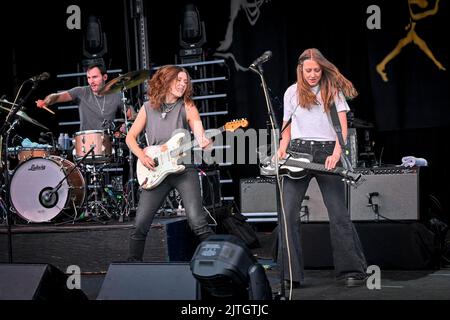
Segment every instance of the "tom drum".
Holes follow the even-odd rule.
[[[94,147],[93,152],[86,157],[85,161],[89,163],[102,163],[110,161],[112,154],[112,149],[111,136],[106,132],[102,130],[89,130],[85,131],[82,131],[75,133],[74,142],[74,157],[77,161],[87,154],[92,147]]]

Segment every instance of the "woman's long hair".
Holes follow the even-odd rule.
[[[311,48],[304,51],[298,58],[297,73],[297,84],[298,102],[301,107],[309,109],[314,105],[318,103],[315,93],[311,91],[311,87],[303,77],[303,62],[306,60],[312,60],[318,63],[322,70],[322,76],[320,80],[320,87],[322,99],[326,113],[329,112],[335,97],[338,97],[339,92],[343,93],[346,99],[351,99],[357,96],[358,94],[352,83],[341,74],[336,66],[326,59],[318,49]]]
[[[165,97],[169,92],[172,82],[176,80],[180,72],[186,73],[187,77],[187,86],[182,98],[186,106],[193,103],[192,96],[193,90],[191,78],[187,70],[184,68],[173,65],[167,65],[158,69],[148,82],[148,91],[147,93],[149,97],[151,107],[157,109],[165,102]]]

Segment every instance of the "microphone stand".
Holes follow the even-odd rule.
[[[3,145],[3,139],[5,145],[3,158],[5,162],[4,175],[4,193],[5,197],[4,201],[5,205],[4,209],[5,211],[5,219],[7,228],[8,248],[8,262],[13,263],[12,243],[11,218],[12,214],[10,210],[10,205],[9,201],[10,197],[10,192],[9,165],[8,142],[12,131],[19,122],[19,120],[14,117],[22,107],[25,102],[31,94],[37,87],[39,81],[34,81],[31,89],[24,97],[19,99],[16,104],[12,106],[10,111],[6,118],[4,123],[0,129],[1,142]],[[32,81],[29,79],[23,82],[21,88],[26,82]],[[0,195],[0,201],[1,199],[1,193]]]
[[[279,261],[280,273],[280,292],[277,298],[281,300],[286,299],[285,295],[284,276],[284,266],[283,233],[283,223],[281,206],[280,193],[280,189],[279,184],[281,184],[281,178],[279,174],[279,163],[277,154],[275,153],[274,160],[275,158],[276,186],[277,216],[278,224],[278,241],[281,241],[281,253]],[[279,147],[280,134],[280,129],[276,119],[270,96],[269,88],[268,88],[263,74],[263,70],[261,64],[254,65],[253,64],[248,68],[252,71],[258,74],[260,77],[266,103],[267,110],[271,125],[272,129],[274,149],[276,153]]]

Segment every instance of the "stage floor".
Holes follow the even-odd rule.
[[[379,263],[381,270],[381,288],[371,290],[366,287],[348,288],[335,281],[331,264],[327,224],[307,224],[302,226],[304,241],[314,247],[304,247],[305,259],[307,263],[306,278],[303,287],[292,290],[292,300],[450,300],[450,269],[441,266],[425,268],[434,254],[419,255],[413,260],[395,258],[395,252],[403,251],[403,255],[411,255],[413,248],[421,249],[416,240],[423,242],[430,235],[419,225],[371,224],[355,224],[368,257],[369,264]],[[129,233],[133,223],[129,221],[124,223],[112,222],[106,224],[90,223],[80,223],[60,225],[33,224],[12,226],[13,263],[37,263],[52,264],[64,272],[69,265],[78,265],[81,269],[82,289],[91,301],[96,299],[110,264],[125,262],[127,257]],[[198,244],[190,231],[185,217],[155,219],[150,231],[144,257],[145,262],[154,263],[189,262]],[[257,235],[261,246],[251,250],[265,270],[275,297],[280,291],[279,269],[273,260],[275,231],[258,231]],[[0,225],[0,263],[8,263],[7,230],[5,226]],[[390,268],[391,265],[403,266],[408,262],[412,262],[411,268]],[[289,292],[286,288],[284,296],[289,297]],[[414,269],[414,264],[421,267]],[[319,244],[317,239],[322,239]]]
[[[305,300],[450,300],[450,267],[439,270],[405,270],[401,271],[395,270],[381,270],[381,289],[369,289],[365,286],[349,288],[339,284],[334,280],[333,270],[305,270],[305,282],[303,287],[299,288],[293,289],[291,299],[304,301]],[[105,274],[92,274],[88,275],[82,275],[82,290],[87,295],[90,300],[95,300],[101,288]],[[266,269],[266,273],[272,288],[273,296],[276,297],[280,292],[280,285],[278,268],[271,261],[263,260],[258,261],[264,265],[271,265],[270,269]],[[285,297],[289,298],[290,294],[289,290],[285,289]]]

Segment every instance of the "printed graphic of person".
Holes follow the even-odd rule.
[[[245,67],[238,63],[233,53],[227,52],[230,48],[232,44],[233,40],[234,22],[242,8],[245,13],[247,18],[251,26],[255,25],[260,15],[260,7],[268,0],[230,0],[230,15],[224,39],[220,43],[213,56],[224,58],[226,59],[229,58],[233,60],[236,70],[242,71],[246,71],[249,69]]]
[[[412,42],[418,46],[435,64],[440,70],[446,70],[444,66],[436,59],[424,40],[418,36],[415,30],[416,25],[418,21],[429,16],[435,15],[438,11],[438,5],[440,0],[436,0],[434,8],[424,11],[416,13],[413,12],[412,6],[415,5],[423,9],[428,7],[428,0],[408,0],[408,4],[410,17],[410,22],[405,28],[405,30],[409,30],[406,36],[400,40],[395,48],[376,66],[376,70],[380,75],[383,81],[387,82],[388,78],[385,70],[386,66],[392,59],[398,55],[405,46]]]

